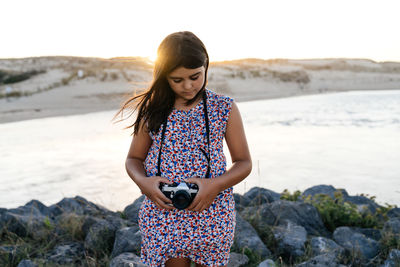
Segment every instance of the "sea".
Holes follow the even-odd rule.
[[[241,114],[252,159],[253,165],[251,174],[233,188],[235,193],[243,194],[255,186],[267,188],[280,193],[286,189],[293,193],[297,190],[303,191],[312,186],[323,184],[345,189],[351,195],[365,195],[374,198],[381,205],[400,205],[400,89],[398,90],[377,90],[344,92],[242,102],[237,102]],[[53,117],[0,124],[0,208],[16,208],[35,198],[48,206],[56,203],[67,197],[82,196],[88,200],[114,211],[121,211],[141,195],[140,190],[127,174],[125,168],[125,161],[132,138],[132,129],[123,129],[133,121],[126,120],[118,123],[111,121],[117,110],[112,110],[78,115]],[[227,169],[232,165],[228,149],[225,143],[224,149],[227,160]]]

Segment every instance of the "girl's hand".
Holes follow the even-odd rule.
[[[202,178],[195,177],[191,178],[188,178],[185,182],[197,184],[199,188],[199,190],[196,196],[191,204],[187,209],[192,211],[196,211],[200,212],[208,208],[212,203],[217,196],[219,192],[220,192],[218,187],[216,186],[214,178]]]
[[[153,201],[158,208],[162,209],[166,209],[170,210],[175,208],[174,207],[166,204],[172,204],[172,201],[163,194],[159,188],[159,186],[161,182],[170,184],[173,182],[170,182],[167,178],[158,176],[151,176],[153,177],[148,177],[141,179],[138,185],[141,190],[142,193],[146,195],[149,199]]]

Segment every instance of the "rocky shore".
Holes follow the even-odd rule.
[[[329,185],[316,185],[302,192],[298,191],[291,193],[286,191],[279,193],[263,188],[254,187],[243,195],[235,194],[237,216],[234,245],[232,246],[229,266],[386,266],[400,266],[400,208],[387,204],[383,206],[377,204],[372,197],[361,195],[351,196],[343,189],[337,189]],[[48,207],[37,200],[31,200],[23,206],[11,209],[0,208],[0,266],[145,266],[140,263],[140,247],[141,235],[138,225],[138,211],[144,196],[137,199],[122,211],[114,212],[87,200],[80,196],[65,198],[59,202]]]

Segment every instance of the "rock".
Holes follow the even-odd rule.
[[[349,227],[353,230],[360,233],[365,235],[366,237],[371,238],[377,241],[379,241],[382,237],[381,230],[372,228],[368,228],[354,227]]]
[[[369,211],[371,213],[375,213],[378,207],[379,208],[380,207],[375,201],[367,197],[363,196],[346,196],[344,199],[344,201],[352,203],[356,205],[359,212],[361,213]]]
[[[57,246],[51,251],[46,255],[46,260],[54,263],[59,265],[66,264],[80,264],[83,260],[85,256],[84,251],[84,247],[83,243],[79,242],[69,242],[71,243],[61,244]]]
[[[278,253],[285,256],[290,259],[294,259],[298,257],[303,256],[305,252],[305,243],[307,240],[307,233],[304,227],[297,225],[290,220],[286,220],[285,222],[273,228],[273,232],[276,240],[278,244]]]
[[[94,253],[99,255],[103,252],[106,252],[108,254],[111,252],[115,237],[115,232],[116,230],[114,226],[107,221],[103,219],[92,225],[89,230],[86,236],[84,245],[86,249]]]
[[[246,197],[237,193],[234,193],[235,207],[236,210],[240,211],[245,208],[245,207],[249,205],[250,201],[251,200]]]
[[[270,204],[270,208],[273,213],[277,219],[277,224],[282,224],[285,220],[289,220],[296,224],[301,226],[305,228],[308,234],[317,236],[321,236],[330,237],[331,233],[327,230],[323,223],[320,215],[318,211],[315,207],[310,204],[296,201],[297,202],[283,200],[279,200]]]
[[[121,229],[119,229],[116,233],[115,239],[111,256],[112,258],[117,256],[125,252],[132,252],[138,255],[140,255],[141,247],[141,233],[138,226],[135,226],[131,227],[125,227]]]
[[[344,226],[343,227],[339,227],[334,231],[333,238],[336,242],[344,248],[348,250],[353,254],[357,254],[355,256],[359,256],[363,259],[371,259],[377,255],[379,251],[379,243],[373,239],[369,238],[362,234],[355,231],[348,227]]]
[[[139,256],[136,255],[132,253],[126,252],[124,252],[111,260],[109,266],[112,267],[146,267],[146,265],[142,264]]]
[[[2,245],[4,246],[0,246],[0,266],[7,266],[11,264],[10,266],[15,266],[16,263],[17,265],[17,259],[23,256],[25,256],[24,253],[24,249],[22,246],[14,245]]]
[[[227,266],[228,267],[233,267],[246,266],[246,265],[249,261],[248,257],[244,254],[241,254],[233,252],[231,254],[230,252],[230,257],[229,262]]]
[[[338,245],[337,243],[330,239],[323,237],[313,237],[310,242],[313,254],[315,256],[328,253],[332,253],[335,254],[340,255],[344,253],[344,248]]]
[[[400,218],[392,218],[385,222],[385,223],[382,230],[384,234],[392,234],[399,237],[400,239]]]
[[[99,215],[106,215],[108,214],[113,215],[117,214],[99,205],[91,202],[80,196],[77,196],[73,198],[64,198],[58,203],[54,204],[49,207],[53,216],[58,216],[63,213],[74,213],[80,215],[90,215],[94,216]]]
[[[276,242],[274,236],[272,232],[272,226],[276,223],[276,218],[270,209],[268,204],[265,203],[259,206],[251,206],[244,208],[240,214],[243,218],[251,224],[257,232],[259,236],[263,242],[268,247],[276,247]]]
[[[260,267],[277,267],[277,266],[274,261],[270,259],[267,259],[263,261],[257,266]]]
[[[34,263],[30,260],[21,260],[18,265],[17,267],[38,267],[38,265]]]
[[[387,215],[390,219],[393,218],[400,218],[400,208],[397,207],[395,208],[390,209],[387,213]]]
[[[384,263],[381,267],[396,267],[400,266],[400,250],[396,249],[392,249],[390,252],[388,257]]]
[[[268,189],[258,187],[254,187],[244,194],[244,198],[245,197],[251,201],[246,205],[251,206],[253,206],[260,205],[264,203],[271,203],[275,201],[280,199],[280,194]]]
[[[312,197],[318,194],[324,194],[329,196],[333,199],[335,199],[335,197],[334,193],[338,191],[338,192],[342,192],[343,196],[347,198],[348,194],[346,190],[342,189],[337,189],[331,185],[322,185],[324,184],[320,185],[313,186],[305,190],[301,195],[306,197],[310,195]]]
[[[234,238],[234,242],[233,247],[236,249],[234,250],[242,252],[247,248],[258,254],[260,257],[265,258],[271,255],[271,253],[265,245],[261,240],[256,231],[250,224],[241,217],[239,213],[236,213],[236,224]]]
[[[138,213],[140,209],[142,203],[145,198],[145,195],[142,195],[131,204],[126,207],[125,208],[123,212],[127,217],[127,219],[137,224],[138,222]]]
[[[325,253],[327,254],[322,254],[314,257],[304,262],[297,265],[295,266],[298,267],[345,267],[344,265],[340,264],[336,257],[335,253]]]
[[[33,238],[38,239],[45,233],[46,229],[46,222],[51,220],[47,217],[40,214],[30,215],[28,214],[26,215],[22,213],[21,214],[15,213],[10,210],[6,212],[1,216],[1,225],[7,228],[7,230],[16,234],[21,237],[26,237],[28,236]]]

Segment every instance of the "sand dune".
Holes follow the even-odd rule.
[[[152,62],[145,58],[113,58],[109,59],[97,58],[67,57],[35,57],[19,59],[0,59],[0,123],[54,116],[77,114],[106,110],[117,110],[125,99],[136,91],[140,91],[148,86],[152,77]],[[400,89],[400,62],[376,62],[366,59],[306,59],[302,60],[282,59],[263,60],[259,59],[243,59],[230,61],[214,62],[210,63],[208,88],[234,97],[238,101],[286,97],[298,95],[357,90]]]

